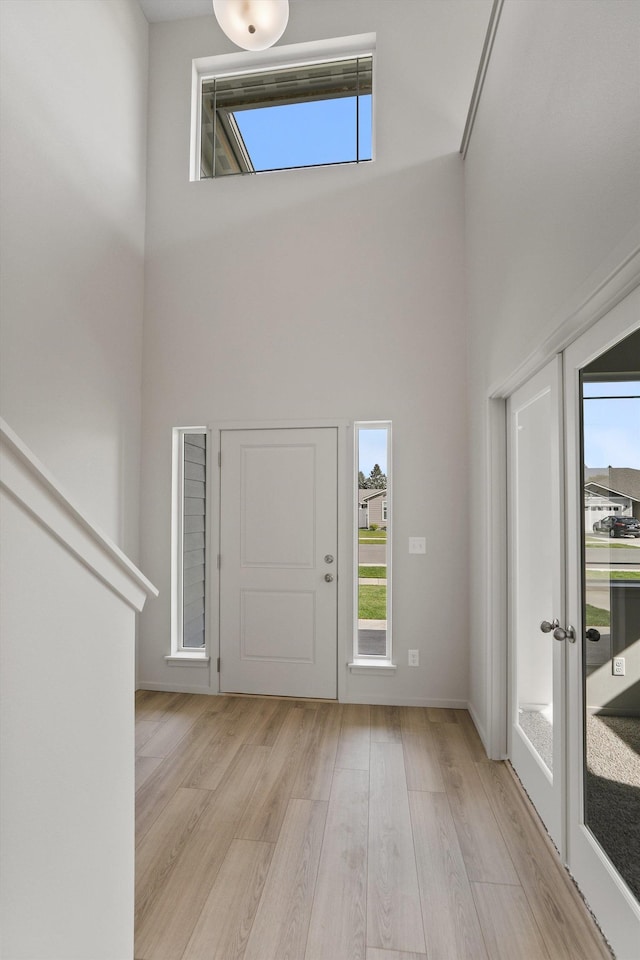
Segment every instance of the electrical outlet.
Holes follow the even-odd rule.
[[[612,672],[614,676],[625,676],[625,657],[615,657],[613,660]]]
[[[409,537],[409,554],[426,554],[426,537]]]
[[[408,666],[419,666],[419,650],[415,649],[410,649],[408,652]]]

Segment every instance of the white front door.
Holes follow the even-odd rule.
[[[225,430],[221,432],[220,607],[220,689],[229,692],[336,699],[337,686],[337,428]]]
[[[560,360],[556,358],[508,399],[509,517],[509,548],[510,596],[509,627],[510,694],[509,757],[556,845],[562,848],[564,790],[563,697],[565,641],[556,639],[564,625],[562,478]]]
[[[566,459],[567,499],[567,610],[578,632],[578,642],[568,648],[567,724],[568,728],[568,822],[567,863],[619,960],[640,958],[640,579],[640,539],[600,524],[606,516],[640,514],[640,510],[620,497],[640,481],[640,287],[636,289],[565,351],[564,366],[567,449]],[[594,490],[593,479],[611,490],[616,509],[598,510],[600,485]],[[622,658],[622,675],[614,675],[614,660]]]

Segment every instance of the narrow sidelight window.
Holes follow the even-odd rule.
[[[207,434],[206,428],[177,428],[174,432],[173,604],[172,653],[205,652],[206,635],[205,628],[206,594]]]
[[[387,421],[355,423],[356,465],[356,546],[355,595],[354,660],[391,662],[391,527],[392,523],[391,494],[391,423]]]

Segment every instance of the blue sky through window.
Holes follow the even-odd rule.
[[[590,467],[605,467],[609,466],[640,469],[640,381],[616,382],[593,382],[584,384],[584,418],[585,464]]]
[[[348,97],[237,111],[234,115],[256,171],[356,161],[356,97]],[[360,124],[360,161],[372,158],[371,131],[371,95],[360,96],[359,120]]]
[[[358,435],[358,454],[359,468],[367,478],[375,464],[379,465],[383,473],[387,474],[387,429],[365,428],[360,428]]]

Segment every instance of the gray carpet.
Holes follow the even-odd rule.
[[[528,710],[519,712],[519,725],[549,770],[553,771],[553,727],[543,714],[538,711]]]
[[[640,718],[601,716],[594,715],[587,718],[587,768],[585,784],[586,792],[585,804],[587,825],[635,896],[640,902]],[[519,716],[520,726],[549,769],[552,770],[552,725],[539,711],[522,711]]]
[[[640,902],[640,718],[600,716],[590,716],[587,720],[586,821],[590,829],[635,896]]]

